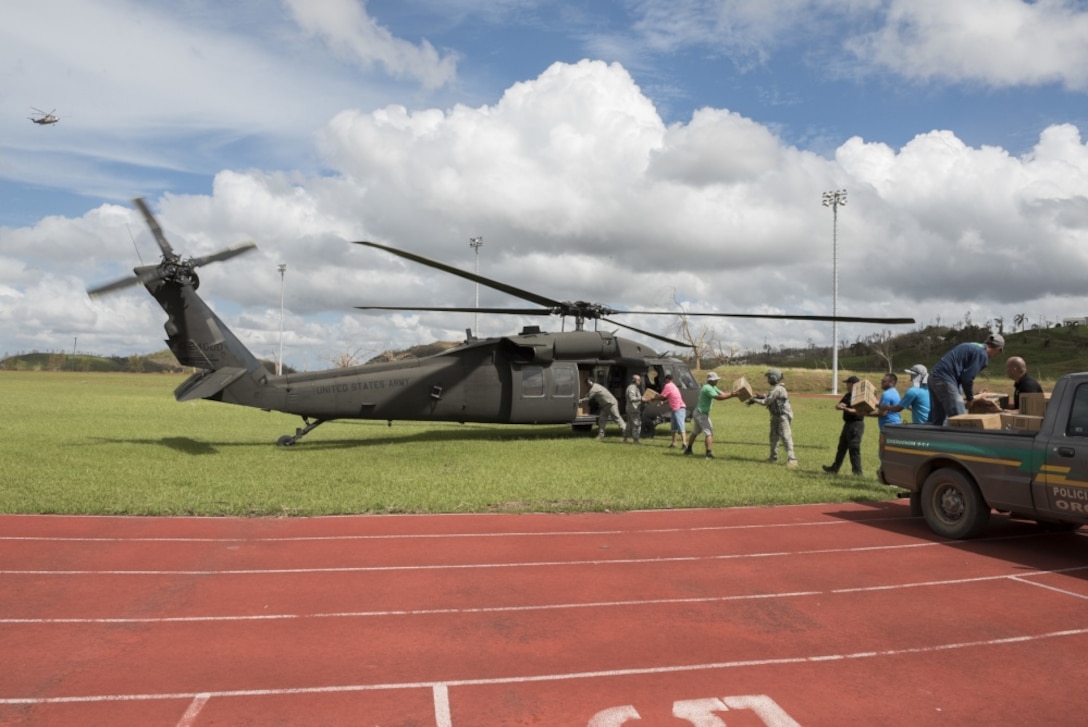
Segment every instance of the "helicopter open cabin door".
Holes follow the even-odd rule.
[[[513,385],[515,394],[512,398],[510,423],[570,423],[574,421],[578,395],[577,366],[574,362],[555,361],[546,366],[536,365],[513,365],[512,370]]]

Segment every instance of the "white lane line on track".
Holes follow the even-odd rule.
[[[0,569],[0,575],[32,575],[37,576],[60,575],[70,576],[89,575],[97,576],[112,575],[174,576],[255,575],[397,572],[578,566],[588,566],[721,561],[751,558],[767,558],[903,550],[937,547],[968,549],[977,544],[1007,540],[1031,539],[1047,535],[1034,533],[968,541],[927,541],[882,545],[858,546],[847,548],[826,548],[806,550],[644,558],[579,560],[571,561],[528,561],[522,562],[363,566],[352,566],[316,568],[242,569],[210,570],[84,570]]]
[[[860,546],[849,548],[831,548],[791,551],[770,551],[766,552],[641,558],[598,559],[565,561],[527,561],[523,562],[366,566],[352,566],[316,568],[242,569],[210,570],[75,570],[6,569],[0,570],[0,575],[70,575],[139,575],[168,576],[261,575],[393,572],[550,567],[618,565],[718,561],[754,558],[767,558],[899,550],[935,547],[947,544],[934,541],[891,545]]]
[[[1078,593],[1046,584],[1033,581],[1026,579],[1036,573],[1027,573],[1012,577],[1012,579],[1029,585],[1082,599],[1088,600],[1088,595]],[[1077,569],[1068,569],[1072,571]]]
[[[29,705],[193,699],[202,695],[213,698],[342,693],[424,688],[428,689],[471,686],[485,686],[567,681],[573,680],[691,672],[712,670],[805,664],[922,654],[1004,645],[1088,635],[1088,627],[1001,638],[896,649],[754,660],[745,660],[669,666],[643,667],[597,671],[471,679],[268,689],[261,689],[145,694],[86,695],[63,697],[10,697],[0,698],[1,705]]]
[[[477,538],[583,536],[604,536],[660,534],[804,527],[818,527],[889,521],[904,521],[912,519],[908,517],[874,518],[859,521],[843,520],[710,526],[613,530],[550,531],[418,533],[394,534],[371,534],[318,536],[296,536],[245,538],[165,537],[75,537],[53,536],[0,536],[0,541],[97,542],[162,542],[233,543],[244,542],[259,543],[327,541],[439,539],[458,538]]]
[[[211,697],[210,693],[201,693],[194,696],[194,698],[178,723],[176,727],[191,727],[202,710]]]
[[[573,603],[560,603],[507,606],[423,609],[410,609],[302,614],[277,614],[165,617],[119,618],[0,618],[0,624],[44,625],[49,624],[154,624],[220,622],[248,622],[317,619],[455,615],[605,608],[636,607],[662,605],[688,605],[692,604],[794,598],[929,587],[952,586],[1004,580],[1034,585],[1081,598],[1088,597],[1025,580],[1033,576],[1067,573],[1088,570],[1088,565],[1061,569],[1034,571],[1012,575],[999,575],[874,586],[805,591],[718,596],[650,599]]]
[[[444,683],[433,685],[433,697],[436,723],[436,727],[452,727],[452,717],[450,709],[448,690],[448,685]]]

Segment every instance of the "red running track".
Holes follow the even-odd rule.
[[[444,727],[495,725],[698,725],[962,725],[1083,723],[1088,701],[1081,684],[1088,644],[1088,535],[1042,533],[1029,524],[997,518],[985,538],[962,543],[938,540],[901,502],[869,504],[561,515],[372,516],[285,520],[0,516],[0,725],[433,725]]]

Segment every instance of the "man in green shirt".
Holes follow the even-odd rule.
[[[700,432],[705,432],[706,459],[713,459],[712,449],[713,439],[713,428],[710,416],[711,407],[714,400],[723,400],[735,397],[735,392],[724,392],[717,388],[717,384],[720,379],[717,373],[711,371],[707,376],[706,384],[701,388],[697,405],[693,415],[693,432],[684,451],[684,455],[693,455],[692,447]]]

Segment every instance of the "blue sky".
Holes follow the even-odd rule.
[[[433,339],[458,340],[471,316],[359,314],[354,305],[468,305],[473,285],[346,244],[348,239],[374,239],[472,269],[468,237],[482,234],[481,273],[557,299],[595,299],[616,307],[825,314],[831,310],[831,220],[821,192],[847,188],[849,204],[840,211],[839,312],[856,315],[913,315],[920,321],[1006,321],[1021,313],[1038,322],[1088,314],[1081,283],[1088,249],[1088,2],[996,0],[717,1],[327,0],[156,3],[44,0],[8,14],[0,32],[0,352],[72,349],[121,354],[160,348],[162,316],[140,289],[90,302],[82,289],[123,273],[155,250],[129,199],[146,196],[177,249],[200,255],[244,239],[256,239],[260,251],[206,272],[202,291],[260,356],[279,342],[279,263],[286,262],[287,362],[310,369],[346,350],[362,355]],[[708,323],[722,350],[830,343],[830,325],[719,320]],[[494,317],[480,322],[484,336],[513,332],[523,321]],[[57,110],[61,123],[43,128],[28,122],[31,107]],[[881,333],[878,328],[850,325],[839,332],[845,342]],[[484,290],[480,304],[517,306],[521,302]],[[662,319],[632,320],[631,324],[660,331]]]

